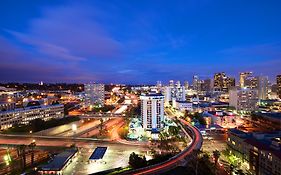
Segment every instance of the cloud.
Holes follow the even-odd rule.
[[[72,5],[60,6],[52,8],[43,8],[41,16],[31,20],[27,32],[21,33],[16,31],[6,30],[8,32],[24,43],[32,46],[39,50],[37,51],[48,56],[73,61],[82,61],[88,58],[105,59],[113,59],[120,58],[124,49],[122,43],[116,40],[107,30],[105,25],[101,25],[100,19],[103,14],[105,17],[105,13],[91,7],[75,4],[77,5]]]
[[[219,51],[220,54],[228,55],[241,56],[246,56],[250,58],[253,57],[262,57],[267,59],[270,58],[276,59],[277,58],[279,59],[281,56],[281,44],[277,43],[264,43],[266,44],[262,44],[246,46],[233,47],[229,48]]]

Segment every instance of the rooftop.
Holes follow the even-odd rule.
[[[53,160],[49,163],[46,165],[41,166],[41,169],[45,171],[60,171],[70,159],[74,156],[77,151],[77,149],[69,149],[71,150],[67,150],[55,156]]]
[[[107,149],[107,147],[97,147],[91,155],[89,159],[91,160],[95,160],[102,159]]]

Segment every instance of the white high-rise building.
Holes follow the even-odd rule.
[[[85,97],[85,106],[88,107],[92,105],[92,106],[97,105],[103,106],[104,104],[104,96],[105,92],[104,88],[104,84],[86,84],[84,85]]]
[[[141,102],[141,119],[143,127],[146,130],[154,130],[152,129],[160,130],[163,126],[162,121],[163,123],[164,117],[164,96],[161,94],[145,94],[147,95],[142,95],[140,96]]]
[[[238,110],[249,111],[253,111],[257,109],[258,96],[258,92],[257,89],[243,88],[238,88],[234,87],[229,90],[229,106],[235,107],[237,111]]]

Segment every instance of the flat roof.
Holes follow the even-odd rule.
[[[55,156],[53,160],[49,163],[46,165],[41,166],[41,169],[44,171],[60,171],[65,165],[74,155],[77,151],[77,149],[69,149],[71,150],[67,150]]]
[[[107,149],[107,147],[97,147],[94,151],[89,158],[89,160],[95,160],[102,159]]]

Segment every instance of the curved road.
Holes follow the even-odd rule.
[[[182,152],[166,161],[158,164],[131,171],[123,173],[126,174],[142,175],[157,174],[162,173],[169,170],[174,168],[180,164],[187,156],[191,155],[192,152],[201,148],[202,144],[202,136],[199,130],[196,128],[192,126],[187,122],[185,120],[179,119],[180,120],[182,124],[184,124],[187,128],[192,134],[191,136],[193,139],[189,147],[185,148]]]

